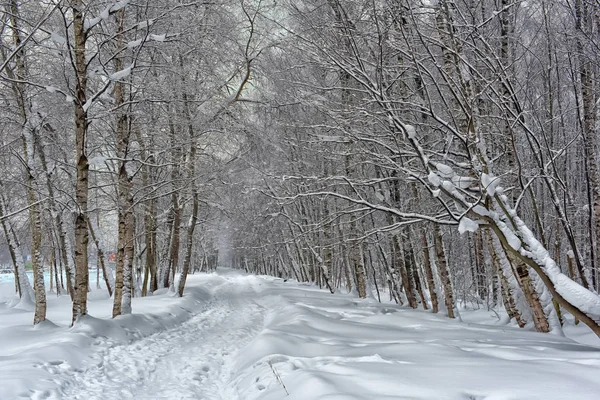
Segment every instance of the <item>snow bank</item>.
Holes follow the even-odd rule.
[[[487,326],[450,320],[442,316],[337,294],[332,295],[310,288],[274,280],[264,292],[263,306],[271,311],[267,317],[265,330],[240,353],[233,381],[240,399],[250,400],[309,399],[512,399],[591,399],[596,397],[600,386],[596,377],[600,369],[600,348],[588,347],[564,338],[502,326]]]

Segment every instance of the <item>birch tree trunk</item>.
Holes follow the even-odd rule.
[[[438,313],[439,311],[438,298],[432,269],[430,253],[429,247],[430,247],[429,243],[425,229],[421,229],[422,245],[424,261],[424,266],[429,293],[432,304],[432,313]]]
[[[183,263],[183,268],[181,272],[178,288],[178,295],[182,298],[187,278],[190,271],[192,257],[194,233],[197,222],[199,205],[198,191],[196,185],[196,162],[197,144],[190,108],[189,100],[186,88],[186,78],[185,80],[183,57],[179,53],[179,61],[182,73],[181,78],[182,84],[182,97],[185,117],[187,121],[187,127],[190,146],[189,148],[187,165],[188,175],[188,179],[192,201],[192,206],[191,215],[188,223],[186,235],[186,250]]]
[[[26,177],[27,197],[29,204],[29,211],[31,235],[31,256],[34,279],[35,308],[33,325],[38,324],[46,319],[46,298],[43,267],[41,256],[41,242],[42,238],[40,208],[35,194],[36,178],[36,168],[33,151],[33,131],[38,128],[32,120],[30,105],[25,90],[25,83],[27,79],[27,71],[24,52],[22,50],[16,53],[15,62],[15,70],[7,69],[7,74],[13,79],[12,86],[21,119],[21,135]],[[21,34],[21,29],[19,25],[19,9],[16,1],[10,0],[10,18],[13,43],[16,49],[20,48],[22,43]]]
[[[439,225],[436,224],[433,231],[434,243],[436,255],[436,265],[439,271],[444,291],[445,304],[447,309],[447,314],[449,318],[455,318],[454,307],[455,307],[454,300],[453,289],[447,262],[446,254]]]
[[[116,81],[114,89],[116,112],[116,147],[119,160],[117,200],[118,206],[118,234],[115,287],[112,317],[131,313],[134,243],[134,234],[135,224],[133,212],[133,199],[131,191],[131,182],[127,170],[130,142],[130,130],[128,124],[128,116],[125,108],[125,101],[124,84],[120,81]],[[116,14],[117,31],[116,36],[116,45],[119,50],[124,47],[123,31],[125,9],[121,8]],[[120,71],[124,69],[122,55],[117,55],[114,60],[115,71]]]
[[[182,211],[179,202],[179,193],[174,189],[171,196],[170,227],[169,258],[167,268],[163,277],[163,288],[172,287],[174,284],[174,280],[179,261],[180,236],[181,216]],[[177,166],[181,161],[180,146],[177,142],[175,128],[172,120],[170,118],[169,123],[172,156],[171,179],[174,188],[179,184],[179,169]]]
[[[89,284],[88,251],[88,236],[87,219],[88,197],[89,188],[88,183],[89,167],[87,155],[87,135],[89,122],[87,112],[87,68],[86,50],[87,34],[84,24],[84,3],[80,0],[71,0],[71,9],[73,17],[73,35],[74,39],[73,52],[76,79],[75,102],[75,113],[76,177],[75,191],[76,197],[75,238],[75,274],[72,323],[74,323],[81,317],[87,314],[87,296]]]
[[[586,167],[589,187],[593,195],[593,203],[589,206],[593,208],[594,222],[594,238],[593,242],[596,258],[593,263],[596,267],[600,266],[600,252],[598,248],[600,244],[600,179],[598,169],[598,160],[596,154],[597,137],[596,132],[596,123],[597,113],[595,76],[592,64],[585,52],[585,47],[582,39],[592,34],[592,9],[586,0],[575,0],[577,51],[578,55],[583,119],[582,130],[584,143]],[[587,289],[589,285],[586,273],[581,273],[581,284]],[[596,274],[593,270],[591,274],[593,288],[597,288],[595,280]]]

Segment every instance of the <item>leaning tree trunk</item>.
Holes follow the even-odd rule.
[[[493,267],[496,272],[500,277],[501,285],[501,291],[506,311],[510,319],[514,318],[519,326],[522,328],[526,325],[526,321],[522,316],[522,314],[517,305],[515,299],[514,290],[520,290],[517,286],[518,283],[506,257],[500,257],[505,254],[498,241],[493,239],[492,235],[487,231],[487,240],[489,251],[491,255]]]
[[[102,270],[102,274],[106,285],[109,296],[110,298],[113,295],[114,283],[112,280],[112,272],[108,270],[105,261],[105,256],[100,242],[91,223],[88,218],[88,225],[90,234],[92,239],[96,246],[97,252],[97,256],[99,264]]]

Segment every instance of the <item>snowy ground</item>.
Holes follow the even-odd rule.
[[[493,321],[487,312],[463,313],[463,322],[449,320],[441,316],[341,295],[331,295],[314,287],[271,278],[242,275],[224,269],[217,274],[191,276],[185,297],[180,299],[168,293],[134,300],[134,315],[109,320],[110,300],[100,292],[92,293],[90,317],[74,328],[69,328],[69,298],[51,298],[49,317],[52,322],[37,328],[30,328],[31,312],[0,306],[0,399],[219,399],[226,400],[325,399],[329,400],[428,399],[500,400],[519,399],[597,399],[600,395],[600,342],[579,329],[572,331],[598,347],[578,343],[566,338],[520,330],[511,327],[469,322]],[[0,284],[0,300],[6,301],[10,287]]]

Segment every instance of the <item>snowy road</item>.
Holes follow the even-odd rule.
[[[0,400],[30,399],[61,400],[184,400],[398,400],[597,400],[600,392],[600,341],[596,338],[587,345],[556,335],[537,333],[498,323],[489,314],[486,325],[449,319],[445,317],[339,293],[334,295],[313,286],[273,278],[249,276],[229,270],[220,270],[218,274],[199,274],[189,277],[189,286],[183,299],[165,293],[134,300],[134,314],[114,319],[109,318],[110,299],[100,297],[91,302],[91,317],[70,329],[68,297],[53,300],[51,319],[60,324],[31,328],[29,312],[0,307],[0,371]],[[581,331],[586,327],[569,327]]]
[[[202,311],[186,322],[170,330],[147,337],[127,345],[112,346],[94,356],[93,365],[82,371],[61,370],[61,365],[51,367],[56,375],[56,379],[63,382],[59,392],[61,398],[71,400],[130,399],[184,399],[231,400],[239,398],[229,382],[232,376],[232,365],[238,350],[247,344],[263,328],[263,314],[258,304],[254,302],[256,294],[251,285],[243,285],[221,278],[215,278],[207,283],[214,285],[211,298],[203,307]]]

